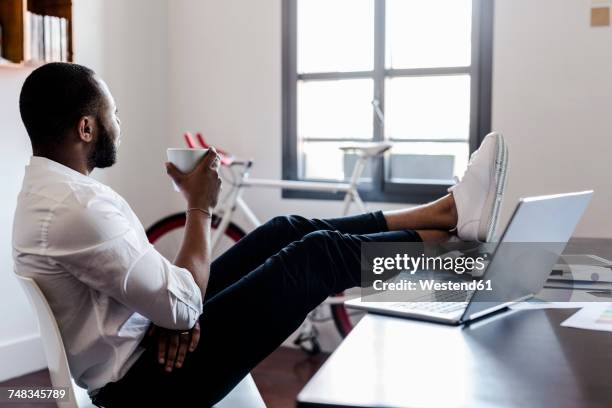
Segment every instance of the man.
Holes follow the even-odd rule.
[[[72,374],[79,385],[87,388],[95,403],[104,406],[132,406],[148,404],[179,406],[191,401],[203,407],[216,403],[258,363],[283,342],[300,325],[308,313],[330,295],[360,284],[360,246],[361,242],[444,241],[455,232],[461,240],[489,240],[493,234],[503,190],[506,161],[504,138],[491,133],[472,157],[466,175],[445,197],[424,206],[391,212],[378,212],[330,220],[308,219],[296,216],[276,217],[248,235],[213,262],[210,258],[210,220],[220,189],[218,154],[212,148],[192,172],[183,174],[166,162],[167,172],[185,195],[187,218],[183,242],[173,262],[168,261],[148,243],[144,229],[124,199],[108,187],[88,176],[95,169],[114,165],[120,137],[120,123],[115,102],[105,82],[89,69],[76,64],[51,63],[34,70],[24,83],[20,98],[20,111],[34,151],[26,171],[14,221],[13,242],[16,274],[33,277],[44,292],[57,320],[64,341]]]

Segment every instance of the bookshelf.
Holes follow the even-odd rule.
[[[0,24],[2,28],[1,57],[8,61],[0,61],[0,68],[4,67],[13,68],[36,65],[51,61],[58,60],[58,58],[32,58],[31,35],[31,22],[28,17],[28,12],[43,16],[51,16],[65,19],[66,43],[64,48],[67,52],[65,59],[73,62],[72,15],[72,0],[0,0]]]

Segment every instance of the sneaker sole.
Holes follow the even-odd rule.
[[[498,219],[502,201],[506,186],[508,153],[506,144],[502,135],[499,135],[495,165],[492,169],[491,180],[494,180],[495,188],[490,188],[485,202],[483,214],[479,224],[478,237],[485,242],[491,242],[494,238],[498,222]]]
[[[490,225],[490,230],[488,231],[487,242],[491,242],[496,238],[495,236],[498,225],[500,211],[502,204],[506,186],[507,176],[508,150],[507,146],[504,140],[504,145],[502,162],[503,164],[501,168],[500,181],[499,191],[496,194],[496,202],[494,211],[492,219]]]

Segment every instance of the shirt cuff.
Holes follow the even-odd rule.
[[[173,265],[168,276],[168,283],[167,290],[181,302],[194,311],[198,316],[202,313],[203,307],[203,303],[201,291],[190,272],[187,269],[179,267]]]

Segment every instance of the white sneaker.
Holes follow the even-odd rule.
[[[494,132],[485,137],[479,149],[472,154],[467,168],[461,181],[447,190],[453,194],[458,216],[457,229],[457,236],[463,241],[474,241],[489,242],[493,240],[497,226],[499,211],[505,188],[506,180],[506,172],[508,157],[507,147],[501,134]]]

